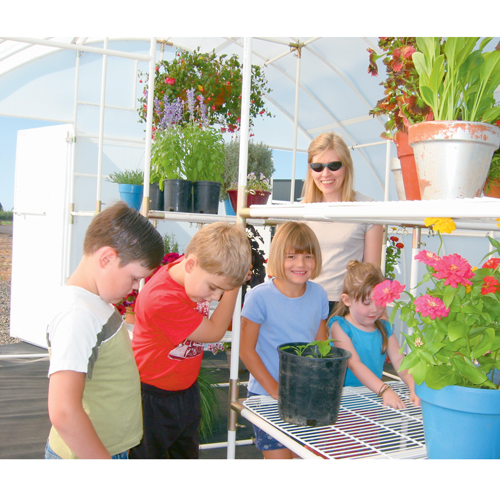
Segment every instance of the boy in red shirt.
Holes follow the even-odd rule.
[[[247,279],[251,264],[251,249],[243,227],[219,222],[205,226],[197,232],[188,245],[184,257],[160,269],[143,288],[138,296],[135,309],[136,317],[132,345],[141,380],[144,424],[144,434],[142,442],[130,451],[130,458],[198,458],[199,437],[198,428],[201,416],[200,397],[197,381],[203,357],[203,343],[217,342],[223,337],[232,318],[239,288]],[[208,319],[209,301],[219,301],[217,308]]]

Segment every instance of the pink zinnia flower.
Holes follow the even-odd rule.
[[[419,261],[425,264],[434,268],[436,267],[437,261],[438,263],[441,259],[439,256],[432,252],[426,250],[422,250],[415,256],[415,260]]]
[[[437,297],[433,297],[427,294],[426,294],[414,300],[415,310],[423,316],[430,316],[431,319],[434,319],[443,317],[447,317],[449,313],[449,308],[446,308],[443,301]]]
[[[437,272],[432,275],[438,279],[445,279],[444,286],[449,285],[456,289],[458,284],[467,285],[471,285],[472,283],[468,278],[474,277],[474,273],[471,271],[471,267],[467,260],[466,260],[456,253],[448,256],[444,256],[434,267]]]
[[[384,307],[388,304],[399,298],[401,293],[405,288],[405,286],[400,284],[399,282],[395,280],[391,282],[390,280],[386,280],[374,287],[372,296],[372,300],[375,300],[376,305],[381,305]]]

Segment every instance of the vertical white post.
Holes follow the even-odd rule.
[[[251,69],[252,39],[248,37],[244,39],[244,41],[242,87],[240,147],[239,160],[238,190],[237,221],[244,229],[246,226],[246,220],[239,215],[241,207],[246,207],[246,195],[248,148],[249,126],[250,93],[251,87]],[[237,412],[231,409],[230,402],[238,400],[238,369],[239,363],[241,296],[241,289],[237,299],[233,318],[229,394],[228,427],[228,436],[227,459],[235,459]]]
[[[154,101],[154,84],[156,72],[155,70],[156,56],[156,38],[151,38],[150,47],[149,72],[148,81],[148,97],[147,102],[146,125],[145,157],[144,172],[144,192],[141,213],[147,217],[149,210],[150,178],[151,144],[152,146],[152,125]]]
[[[296,75],[295,98],[294,125],[293,153],[292,168],[292,175],[290,193],[290,202],[294,202],[295,186],[296,162],[297,145],[298,125],[299,101],[300,80],[301,62],[301,49],[300,47],[296,49],[297,56]]]
[[[105,106],[106,81],[107,65],[107,55],[103,54],[102,72],[101,79],[100,115],[99,124],[98,153],[97,183],[96,206],[96,211],[101,212],[101,202],[102,180],[102,169],[103,147],[104,124]],[[104,40],[104,49],[107,50],[108,46],[108,40],[107,36]]]
[[[386,157],[385,178],[384,201],[389,201],[390,174],[390,165],[391,161],[390,157],[391,151],[391,146],[390,141],[386,141]],[[388,225],[384,225],[384,238],[382,248],[381,270],[385,273],[386,255],[387,243],[388,229]]]

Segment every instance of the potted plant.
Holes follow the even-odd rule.
[[[351,355],[349,351],[331,345],[330,340],[322,341],[289,343],[278,346],[279,360],[279,379],[278,410],[282,420],[296,425],[317,426],[333,425],[336,421],[339,413],[343,385],[348,361]]]
[[[395,279],[395,268],[397,265],[401,256],[401,252],[404,247],[404,243],[400,242],[398,236],[393,235],[387,238],[386,250],[385,269],[385,276],[389,279]]]
[[[370,63],[367,71],[373,76],[378,76],[377,59],[383,58],[387,76],[381,84],[384,88],[384,96],[368,114],[375,116],[387,116],[389,120],[385,121],[385,132],[381,133],[381,138],[393,140],[396,145],[398,157],[401,163],[401,171],[407,200],[420,200],[420,193],[413,151],[408,144],[408,126],[420,122],[426,119],[432,119],[432,113],[429,106],[424,102],[419,93],[419,77],[412,60],[412,55],[417,49],[416,37],[379,37],[378,47],[383,51],[379,56],[372,49],[368,49]]]
[[[386,281],[376,286],[372,298],[380,305],[395,304],[390,317],[393,323],[396,313],[412,330],[412,334],[403,334],[410,351],[401,364],[401,369],[408,369],[417,384],[416,391],[421,400],[428,458],[500,458],[500,379],[498,375],[500,367],[500,258],[490,258],[478,269],[473,267],[457,253],[443,257],[423,249],[414,258],[426,265],[427,272],[418,286],[427,283],[427,290],[417,296],[405,291],[408,301],[397,301],[405,287],[394,281]],[[452,232],[455,226],[452,219],[426,219],[425,224],[439,232]],[[500,242],[488,237],[495,250],[484,257],[483,261],[493,253],[500,253]]]
[[[164,112],[165,98],[170,103],[179,100],[186,103],[187,97],[186,90],[195,89],[195,98],[206,106],[208,110],[208,125],[221,125],[223,131],[234,132],[240,128],[241,112],[242,68],[237,55],[233,55],[229,57],[225,54],[205,53],[199,52],[199,48],[192,52],[185,50],[178,51],[172,61],[159,61],[155,69],[155,103],[153,113],[153,125],[155,129],[162,128],[161,122],[166,118]],[[264,75],[263,69],[256,65],[252,65],[252,73],[250,95],[250,126],[256,117],[264,115],[272,116],[265,106],[264,95],[271,92]],[[146,121],[148,91],[145,86],[138,111],[141,123]],[[179,121],[187,122],[190,118],[188,111],[185,107]],[[139,73],[139,82],[148,81],[148,73]]]
[[[131,207],[139,211],[142,203],[143,193],[144,174],[142,170],[136,168],[136,170],[114,171],[109,176],[109,181],[118,184],[120,198],[124,201]]]
[[[434,120],[416,124],[409,127],[409,144],[414,148],[422,199],[447,199],[479,196],[482,192],[494,152],[500,146],[500,129],[492,124],[500,114],[500,106],[495,105],[494,93],[500,83],[500,50],[483,51],[492,38],[467,37],[449,37],[444,41],[436,37],[416,38],[419,50],[411,56],[419,76],[419,91],[422,98],[432,109]]]
[[[152,164],[151,178],[158,183],[165,196],[165,210],[193,212],[193,197],[194,199],[194,212],[217,213],[220,188],[221,188],[224,157],[224,140],[221,132],[208,125],[207,108],[201,100],[196,101],[194,88],[186,91],[186,103],[178,98],[171,103],[166,95],[162,102],[164,106],[157,105],[161,119],[155,133],[152,149],[151,165]],[[208,198],[209,206],[203,204],[204,195],[203,188],[209,190]],[[183,121],[185,107],[190,121]]]

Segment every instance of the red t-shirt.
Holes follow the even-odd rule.
[[[163,267],[145,284],[137,298],[135,310],[136,318],[132,342],[132,346],[142,382],[169,391],[183,390],[192,386],[198,377],[203,356],[204,344],[186,340],[201,323],[204,316],[208,316],[208,303],[196,303],[190,300],[183,287],[173,280],[169,273],[171,267],[179,263],[182,258]]]

